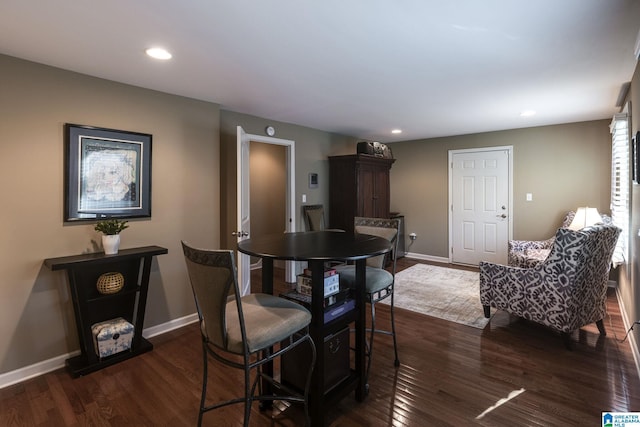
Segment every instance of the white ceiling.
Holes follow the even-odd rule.
[[[615,106],[622,84],[631,80],[636,64],[634,49],[640,25],[640,0],[182,0],[64,0],[46,1],[0,0],[0,53],[103,78],[220,104],[224,109],[347,135],[387,142],[609,118],[618,110]],[[173,60],[164,63],[144,56],[145,48],[162,45],[173,53]],[[537,110],[537,115],[526,119],[518,114],[525,109]],[[397,137],[389,132],[398,127],[404,131]]]

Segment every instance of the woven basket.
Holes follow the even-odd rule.
[[[105,295],[117,293],[123,288],[124,284],[124,278],[122,274],[118,272],[108,272],[101,275],[98,279],[96,284],[98,292]]]

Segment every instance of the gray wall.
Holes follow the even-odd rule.
[[[93,242],[101,239],[90,223],[67,225],[63,224],[63,127],[66,122],[152,134],[152,218],[131,221],[129,228],[122,233],[122,248],[155,245],[167,247],[170,253],[158,257],[153,265],[144,327],[157,325],[196,312],[188,282],[179,240],[206,247],[219,245],[219,105],[165,94],[99,79],[0,55],[0,185],[3,201],[0,215],[3,235],[0,247],[0,374],[75,351],[79,348],[67,280],[64,272],[51,272],[43,264],[44,259],[95,251]]]
[[[513,146],[514,192],[513,237],[517,239],[539,240],[551,237],[555,232],[566,212],[579,206],[597,207],[601,213],[608,213],[610,200],[610,136],[608,128],[609,120],[597,121],[423,140],[393,143],[391,147],[396,161],[391,170],[391,210],[400,212],[405,215],[406,233],[416,232],[419,237],[407,248],[408,252],[448,258],[448,150],[501,146]],[[525,193],[533,193],[533,202],[525,201]]]

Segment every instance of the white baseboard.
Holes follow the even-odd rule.
[[[408,252],[404,255],[408,258],[418,259],[421,260],[442,263],[450,263],[449,258],[442,257],[438,257],[434,256]]]
[[[64,367],[66,359],[79,355],[81,351],[76,351],[62,355],[27,366],[0,375],[0,389],[4,388],[55,370]],[[150,338],[173,330],[198,321],[197,312],[183,317],[172,320],[163,324],[154,326],[143,330],[142,335],[146,338]]]
[[[640,354],[638,349],[638,345],[633,334],[629,334],[627,339],[629,340],[629,344],[631,348],[633,357],[635,362],[638,378],[640,378]],[[623,300],[619,292],[619,288],[616,288],[617,299],[619,303],[621,314],[622,319],[624,324],[625,331],[629,330],[631,326],[628,322],[628,318],[626,310],[624,306]]]
[[[81,351],[76,351],[71,353],[65,354],[15,370],[0,375],[0,389],[13,385],[18,383],[44,374],[63,367],[66,359],[79,355]]]
[[[197,313],[192,313],[192,314],[176,319],[170,321],[162,324],[147,328],[143,330],[142,334],[144,338],[150,338],[161,334],[166,333],[171,331],[198,321],[198,317]]]

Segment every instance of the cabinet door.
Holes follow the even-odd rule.
[[[377,173],[376,168],[366,164],[359,165],[358,178],[358,194],[357,196],[358,208],[355,216],[370,217],[376,217],[377,213],[376,204],[376,195]]]
[[[374,210],[374,217],[381,218],[390,218],[390,190],[389,171],[387,167],[376,167],[374,173],[374,192],[373,196]]]
[[[359,181],[358,208],[357,216],[371,217],[376,218],[389,218],[390,202],[389,175],[389,169],[384,165],[380,166],[372,164],[361,164],[358,177]]]

